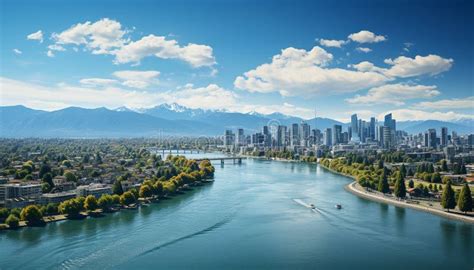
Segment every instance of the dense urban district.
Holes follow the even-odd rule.
[[[100,216],[108,212],[147,206],[160,200],[170,198],[192,188],[213,180],[214,168],[208,159],[198,161],[175,155],[168,155],[165,160],[146,147],[157,146],[145,140],[71,140],[51,139],[47,140],[37,139],[0,139],[0,229],[15,228],[22,226],[41,226],[49,222],[67,219],[80,219],[90,216]]]
[[[396,129],[396,122],[389,113],[382,124],[373,118],[368,122],[359,119],[354,114],[350,125],[344,133],[340,124],[324,131],[313,129],[305,122],[292,124],[290,128],[271,122],[260,131],[247,136],[243,129],[225,131],[224,136],[204,138],[183,137],[124,139],[0,139],[0,228],[5,229],[26,226],[38,226],[50,222],[67,219],[80,219],[89,216],[99,216],[109,212],[146,206],[150,203],[168,198],[213,180],[214,168],[208,159],[188,159],[178,154],[186,151],[217,151],[240,157],[248,157],[316,163],[336,173],[343,174],[357,180],[350,186],[354,194],[389,203],[402,203],[450,216],[456,215],[474,221],[472,206],[474,159],[473,134],[458,135],[454,130],[450,135],[447,128],[441,128],[440,134],[434,129],[429,129],[423,134],[408,134]]]
[[[340,124],[324,130],[312,129],[308,122],[295,123],[288,127],[274,122],[262,127],[262,131],[247,136],[244,129],[226,130],[223,137],[225,150],[232,153],[281,160],[296,160],[306,162],[319,162],[323,167],[356,179],[356,185],[350,187],[360,190],[357,195],[363,192],[364,197],[390,203],[403,200],[406,204],[419,205],[419,209],[426,210],[451,211],[451,215],[465,215],[471,223],[474,219],[472,211],[472,190],[474,190],[474,147],[474,134],[457,135],[456,131],[448,132],[448,128],[442,127],[439,133],[433,128],[429,128],[426,132],[418,134],[409,134],[396,128],[396,121],[390,113],[386,115],[383,122],[378,122],[374,117],[367,121],[360,119],[354,113],[346,132]]]

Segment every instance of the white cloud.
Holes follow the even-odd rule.
[[[393,60],[391,59],[385,59],[384,62],[392,67],[386,71],[386,75],[395,77],[399,77],[403,78],[423,75],[427,74],[432,76],[446,71],[450,69],[453,63],[453,59],[446,59],[439,56],[431,54],[427,56],[419,56],[419,55],[414,58],[404,57],[406,56],[401,56]]]
[[[363,72],[347,70],[339,68],[324,68],[333,59],[333,55],[321,48],[316,46],[309,51],[303,49],[287,48],[283,50],[280,54],[274,56],[271,63],[258,66],[256,69],[247,72],[242,76],[238,76],[233,83],[236,88],[250,91],[263,93],[278,92],[284,96],[316,94],[317,93],[337,93],[352,92],[366,88],[380,85],[389,80],[385,75],[374,72]]]
[[[30,40],[36,40],[40,42],[41,44],[43,41],[43,34],[41,30],[40,29],[39,31],[32,33],[28,35],[27,34],[27,39]]]
[[[377,35],[372,32],[365,30],[363,30],[357,33],[353,33],[348,36],[349,39],[356,42],[361,43],[375,43],[383,41],[387,40],[386,39],[383,35]]]
[[[213,50],[210,46],[194,44],[191,43],[185,46],[180,46],[176,40],[168,40],[163,36],[148,35],[137,41],[131,42],[123,47],[115,53],[116,57],[114,62],[119,63],[129,63],[131,62],[137,64],[144,58],[149,56],[153,56],[164,59],[178,59],[186,61],[193,67],[212,66],[216,64],[213,54]]]
[[[49,50],[54,51],[65,51],[65,48],[57,44],[51,44],[53,45],[49,45],[48,48]]]
[[[414,105],[414,107],[426,109],[474,109],[474,96],[473,96],[462,99],[449,99],[441,100],[430,102],[421,102],[417,104]]]
[[[391,84],[385,85],[378,87],[373,88],[368,91],[367,95],[362,96],[358,95],[352,98],[346,99],[347,102],[353,104],[364,104],[368,105],[375,104],[393,104],[397,106],[405,105],[405,100],[423,98],[430,98],[436,96],[440,94],[436,86],[414,85],[410,85],[404,84],[398,83],[400,84]]]
[[[190,108],[219,109],[235,110],[238,105],[238,95],[231,91],[225,89],[215,84],[210,84],[205,87],[195,87],[191,84],[187,84],[186,86],[175,91],[171,91],[167,92],[168,97],[167,100],[168,103],[175,102],[179,104]]]
[[[320,46],[321,45],[327,47],[332,47],[341,48],[342,46],[343,45],[347,43],[345,40],[335,40],[319,39]]]
[[[79,23],[60,33],[54,33],[53,38],[58,45],[65,45],[69,44],[78,45],[84,45],[95,54],[110,54],[114,50],[122,46],[126,41],[124,38],[126,31],[122,29],[121,23],[105,18],[93,23],[89,21],[83,23]]]
[[[53,52],[54,51],[48,50],[47,52],[47,56],[50,57],[54,57],[55,56]]]
[[[18,49],[14,48],[16,49],[13,49],[13,52],[18,55],[21,55],[22,53],[22,51]]]
[[[474,119],[474,115],[470,114],[464,114],[452,112],[453,111],[447,112],[439,112],[437,111],[433,112],[429,112],[420,110],[404,109],[397,109],[399,110],[394,110],[382,113],[378,116],[379,119],[383,119],[383,116],[388,113],[392,113],[394,119],[398,121],[409,121],[426,120],[430,120],[434,119],[442,121],[454,121],[470,119]]]
[[[80,83],[85,86],[96,87],[101,87],[110,86],[118,83],[118,80],[99,78],[86,78],[80,80]]]
[[[146,88],[152,84],[158,84],[158,78],[161,72],[157,71],[142,71],[126,70],[121,71],[117,71],[113,73],[114,76],[122,80],[122,84],[129,87],[142,89]]]
[[[360,52],[368,53],[372,51],[372,49],[365,47],[357,47],[356,50]]]
[[[401,56],[393,60],[391,59],[385,59],[384,62],[392,67],[388,68],[383,68],[375,66],[373,63],[366,61],[360,62],[359,64],[349,65],[349,66],[359,71],[366,72],[376,72],[391,78],[404,78],[425,75],[433,76],[449,70],[454,62],[453,59],[446,59],[437,55],[419,56],[412,58]]]

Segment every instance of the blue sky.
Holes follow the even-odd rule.
[[[398,120],[420,120],[427,119],[450,120],[472,119],[474,103],[474,30],[474,6],[472,1],[311,1],[158,1],[67,1],[1,1],[1,98],[0,105],[22,104],[37,109],[53,110],[70,106],[115,108],[121,106],[139,108],[174,102],[193,108],[224,109],[232,111],[270,113],[275,111],[307,118],[317,115],[346,121],[354,111],[364,118],[379,117],[390,110]]]

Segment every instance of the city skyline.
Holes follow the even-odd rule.
[[[349,122],[351,114],[356,113],[363,118],[374,116],[379,120],[390,111],[399,121],[432,119],[446,121],[473,120],[472,80],[473,35],[470,30],[472,3],[463,1],[452,3],[435,3],[428,7],[421,2],[366,6],[360,13],[351,13],[359,4],[347,2],[337,6],[324,2],[303,2],[295,6],[286,1],[247,6],[245,2],[227,3],[204,1],[199,7],[190,2],[166,3],[166,11],[160,8],[162,3],[139,2],[135,7],[126,6],[141,16],[121,12],[125,9],[119,2],[109,9],[106,1],[99,4],[86,16],[74,15],[73,10],[85,10],[87,5],[79,3],[65,5],[55,2],[54,17],[47,5],[39,4],[29,11],[17,12],[27,1],[2,1],[2,9],[12,11],[2,14],[2,40],[1,106],[22,104],[37,109],[53,110],[73,106],[89,108],[106,107],[111,109],[119,107],[144,108],[174,102],[187,107],[241,112],[280,113],[308,118],[319,116]],[[453,23],[447,24],[437,18],[441,15]],[[399,20],[400,11],[406,16],[407,20]],[[309,16],[316,20],[297,20]],[[375,15],[383,9],[384,16]],[[150,21],[152,15],[160,19]],[[284,15],[290,20],[279,20]],[[182,7],[190,6],[192,12]],[[338,13],[336,22],[332,17]]]

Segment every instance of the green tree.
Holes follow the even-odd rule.
[[[45,173],[42,177],[42,182],[44,183],[48,183],[51,188],[54,187],[53,178],[51,173],[49,172]]]
[[[124,193],[120,196],[120,203],[125,206],[125,205],[129,205],[136,202],[136,197],[134,195],[131,191],[128,191]]]
[[[163,192],[163,184],[161,182],[157,181],[154,185],[154,188],[153,188],[155,195],[160,196],[162,196]]]
[[[151,197],[153,194],[152,190],[149,185],[141,185],[139,193],[139,196],[143,198]]]
[[[48,203],[45,207],[45,212],[44,210],[43,215],[54,215],[58,213],[58,205],[53,203]]]
[[[66,181],[71,182],[77,182],[77,178],[72,172],[68,171],[66,171],[63,176],[66,178]]]
[[[112,197],[112,203],[115,205],[119,205],[120,203],[120,196],[116,194],[113,194]]]
[[[103,194],[99,199],[98,202],[98,206],[105,212],[109,211],[113,204],[113,199],[111,195],[107,194]]]
[[[112,187],[112,191],[114,194],[121,195],[124,193],[122,188],[121,181],[117,179],[114,183]]]
[[[406,168],[404,164],[402,164],[400,168],[400,174],[401,174],[403,179],[407,176],[407,172]]]
[[[451,186],[451,181],[448,181],[443,191],[441,202],[442,207],[448,211],[448,213],[450,209],[454,209],[456,205],[455,196],[454,191]]]
[[[448,170],[447,161],[443,159],[441,162],[441,169],[443,172],[447,172]]]
[[[43,216],[41,212],[39,207],[35,205],[31,205],[24,207],[20,214],[21,219],[25,221],[29,225],[38,225],[43,223]]]
[[[60,204],[58,208],[59,212],[62,214],[68,215],[68,218],[75,218],[79,216],[82,209],[82,206],[80,201],[76,199],[71,199],[60,203]]]
[[[432,174],[431,181],[433,183],[441,183],[441,177],[439,173],[437,172],[436,172]]]
[[[378,191],[384,193],[384,194],[389,192],[390,190],[388,182],[386,177],[382,176],[381,175],[381,179],[379,181],[378,187]]]
[[[0,208],[0,223],[2,223],[7,219],[10,214],[10,213],[9,209],[5,208]]]
[[[465,212],[472,211],[473,205],[472,200],[471,191],[467,183],[465,183],[463,187],[459,196],[458,203],[457,203],[459,211]]]
[[[84,208],[89,212],[97,209],[98,207],[98,203],[96,197],[92,195],[88,195],[85,199],[84,204]]]
[[[5,222],[10,228],[15,229],[13,228],[18,228],[19,224],[19,218],[14,215],[10,214],[7,218]]]
[[[406,196],[406,189],[405,182],[400,173],[397,178],[397,180],[395,184],[394,191],[394,195],[399,198],[405,198]]]

